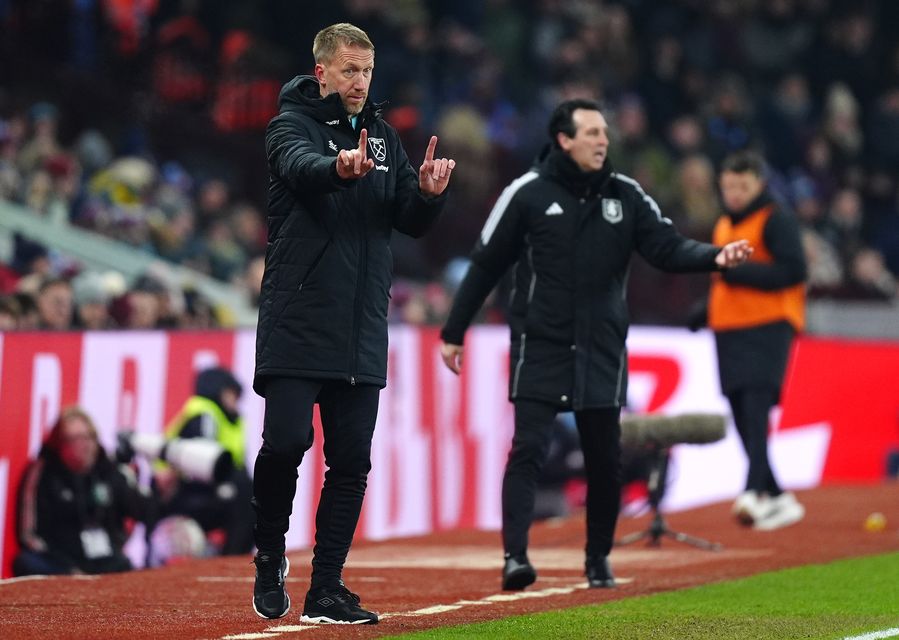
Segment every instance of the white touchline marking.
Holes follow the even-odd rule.
[[[437,605],[407,612],[403,615],[411,616],[428,615],[432,615],[446,612],[461,609],[464,605],[455,604],[451,605]]]
[[[899,628],[893,628],[885,630],[872,632],[856,636],[848,636],[843,640],[877,640],[899,636]]]
[[[32,581],[45,580],[50,578],[46,575],[28,575],[26,576],[22,576],[5,579],[0,580],[0,585],[12,584],[19,582]]]
[[[0,580],[0,586],[15,583],[29,581],[36,581],[52,579],[61,580],[81,580],[86,581],[99,579],[100,576],[96,575],[56,575],[52,576],[46,575],[38,574],[9,578]]]
[[[488,605],[498,602],[511,602],[527,599],[543,598],[558,595],[567,595],[579,590],[589,589],[589,584],[584,582],[562,587],[550,587],[540,590],[493,594],[477,600],[460,600],[452,604],[447,605],[439,604],[411,611],[401,612],[378,613],[380,620],[397,617],[415,617],[433,615],[458,610],[468,606],[477,606]],[[301,631],[319,626],[319,625],[284,625],[269,628],[265,634],[241,634],[225,636],[219,640],[260,640],[286,633]],[[873,640],[892,636],[866,636],[844,640]],[[622,584],[632,582],[633,578],[616,578],[617,583]]]
[[[244,577],[210,576],[197,576],[196,580],[200,582],[254,582],[255,578],[250,576]]]

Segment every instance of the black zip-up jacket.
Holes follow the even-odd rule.
[[[94,467],[86,474],[74,474],[61,460],[54,450],[46,446],[26,470],[19,490],[18,519],[18,540],[23,549],[45,553],[57,563],[89,573],[105,572],[106,558],[92,559],[86,556],[81,537],[83,530],[100,527],[108,535],[114,554],[120,556],[128,537],[125,527],[125,519],[129,517],[146,522],[152,520],[154,510],[151,502],[101,451]]]
[[[511,333],[509,398],[546,401],[567,410],[621,406],[626,403],[627,361],[625,342],[629,322],[625,296],[629,262],[634,250],[659,269],[682,272],[714,270],[718,247],[679,236],[670,222],[635,180],[612,171],[608,161],[600,172],[583,172],[565,152],[554,148],[543,156],[536,168],[511,183],[498,198],[471,256],[471,264],[456,297],[441,338],[450,344],[462,344],[464,334],[479,306],[510,265],[516,263],[509,313]]]
[[[386,385],[388,295],[392,278],[392,257],[388,244],[393,228],[416,238],[424,233],[441,212],[446,194],[429,199],[419,191],[417,171],[411,166],[394,128],[381,119],[379,106],[367,102],[353,130],[337,93],[321,98],[317,79],[300,75],[283,86],[280,96],[280,113],[269,124],[265,138],[270,172],[268,219],[268,246],[261,293],[257,334],[254,390],[263,396],[265,378],[275,376],[342,379],[352,383]],[[368,157],[374,160],[375,168],[361,179],[343,180],[336,173],[336,157],[340,149],[356,149],[361,128],[368,130]]]

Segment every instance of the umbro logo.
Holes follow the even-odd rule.
[[[340,119],[335,119],[337,120],[327,121],[326,124],[329,125],[334,126],[339,124],[341,122]]]
[[[330,149],[336,152],[338,149],[337,145],[335,144],[333,140],[329,140],[328,145]]]
[[[554,202],[546,209],[545,214],[548,215],[560,215],[564,213],[563,208],[556,202]]]
[[[328,607],[334,604],[335,604],[335,602],[332,598],[328,597],[325,597],[318,600],[317,599],[317,604],[321,605],[323,607]]]

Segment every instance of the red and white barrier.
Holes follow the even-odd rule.
[[[373,446],[373,467],[358,535],[371,540],[458,528],[498,528],[500,523],[500,488],[502,471],[512,434],[512,409],[507,400],[508,329],[500,326],[478,327],[467,336],[465,374],[458,379],[441,364],[437,331],[396,325],[391,327],[388,387],[383,391]],[[112,451],[118,429],[158,433],[191,393],[195,371],[216,363],[232,368],[246,388],[241,407],[248,424],[247,462],[251,469],[260,441],[264,402],[251,391],[255,336],[250,330],[231,332],[117,332],[0,334],[0,542],[4,577],[8,576],[15,545],[15,501],[19,478],[63,406],[79,403],[96,419],[104,447]],[[899,345],[802,338],[794,349],[781,412],[773,416],[772,457],[779,477],[791,488],[812,487],[823,481],[875,481],[883,476],[886,451],[899,443]],[[629,402],[633,410],[668,413],[729,411],[718,384],[712,335],[671,329],[633,327],[629,340],[631,377]],[[675,447],[665,506],[669,511],[734,497],[742,488],[746,462],[733,428],[725,440],[711,445]],[[288,547],[303,547],[312,543],[314,512],[324,469],[320,438],[301,467]]]

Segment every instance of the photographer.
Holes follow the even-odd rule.
[[[253,547],[252,528],[254,517],[250,506],[251,482],[245,466],[245,425],[238,411],[238,403],[243,388],[230,371],[217,367],[204,370],[197,375],[194,393],[166,429],[166,440],[204,438],[217,442],[231,457],[234,467],[222,482],[205,482],[186,478],[172,467],[159,463],[154,473],[154,483],[161,502],[162,516],[183,515],[194,519],[206,533],[218,529],[225,530],[220,552],[224,555],[248,553]]]

